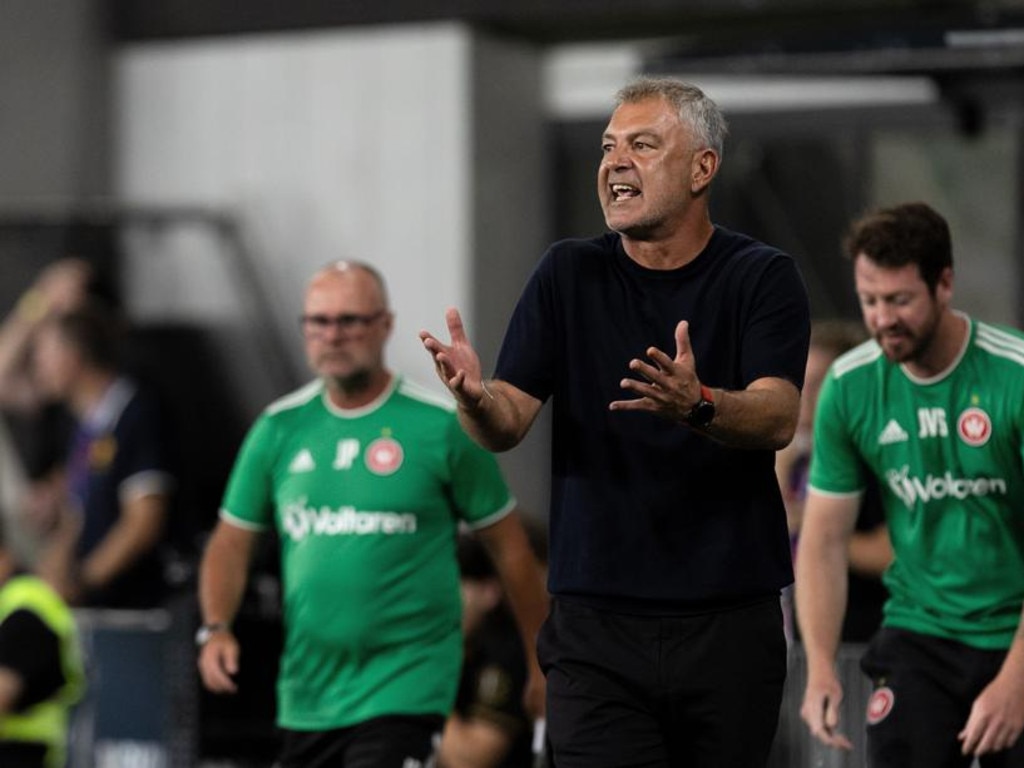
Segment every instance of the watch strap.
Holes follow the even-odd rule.
[[[201,647],[207,643],[215,633],[222,632],[226,632],[230,631],[230,627],[227,623],[221,622],[202,624],[197,631],[195,637],[195,641],[197,646]]]
[[[709,426],[715,417],[716,409],[714,394],[710,387],[700,384],[700,398],[696,404],[692,407],[686,418],[688,424],[699,429],[703,429]]]

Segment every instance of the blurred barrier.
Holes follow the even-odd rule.
[[[69,751],[69,768],[191,768],[196,764],[197,724],[197,682],[187,603],[180,606],[147,611],[79,610],[75,613],[81,635],[89,687],[72,720]]]
[[[840,730],[852,741],[853,749],[848,752],[830,749],[813,739],[800,717],[800,711],[806,680],[806,659],[802,644],[796,643],[791,646],[788,663],[788,672],[777,734],[768,768],[866,768],[865,719],[866,705],[871,692],[871,683],[860,670],[859,661],[866,649],[865,644],[842,644],[837,655],[837,670],[845,693],[841,707]]]

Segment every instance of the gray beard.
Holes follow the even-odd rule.
[[[371,377],[370,372],[365,370],[356,372],[344,378],[335,378],[334,382],[341,391],[347,395],[357,395],[362,393],[369,389],[371,381]]]

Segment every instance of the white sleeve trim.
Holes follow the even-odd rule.
[[[134,499],[150,495],[168,495],[174,488],[176,484],[174,478],[168,473],[161,470],[145,470],[136,473],[122,480],[118,487],[118,496],[121,503],[127,503]]]
[[[267,530],[270,526],[245,520],[234,515],[225,508],[221,507],[219,511],[219,518],[225,522],[248,531],[258,532],[262,532]]]
[[[509,501],[499,510],[481,519],[466,523],[470,530],[476,531],[490,526],[496,523],[511,513],[517,506],[517,501],[514,497],[510,497]]]
[[[825,490],[809,484],[807,489],[808,493],[813,493],[825,497],[841,499],[848,498],[858,498],[864,494],[865,489],[859,489],[854,491],[842,492],[838,492]]]

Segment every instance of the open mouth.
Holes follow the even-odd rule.
[[[639,189],[633,185],[620,183],[615,183],[610,185],[612,200],[614,202],[618,202],[638,197],[641,193]]]

